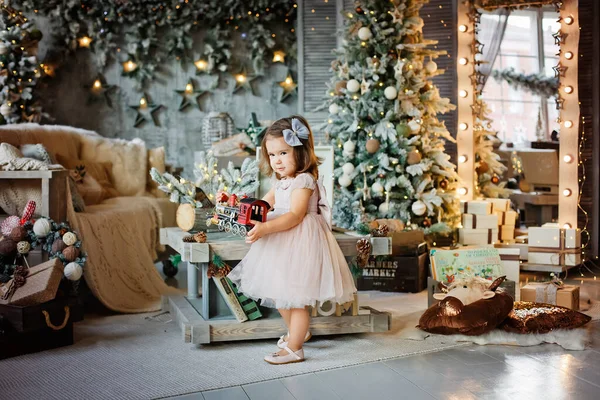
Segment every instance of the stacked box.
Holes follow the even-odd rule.
[[[541,227],[530,227],[528,241],[528,259],[529,263],[538,264],[573,266],[581,265],[581,242],[580,233],[577,229],[571,228],[567,229],[561,228],[556,224],[545,224]]]
[[[562,285],[558,286],[551,282],[546,282],[542,283],[530,283],[520,289],[521,301],[525,301],[552,304],[569,308],[576,311],[579,311],[579,300],[580,294],[578,286],[568,285]]]
[[[498,239],[498,233],[497,218],[492,212],[492,203],[487,201],[477,200],[479,201],[461,201],[460,208],[462,215],[462,226],[459,230],[458,243],[465,245],[487,245],[495,243]]]
[[[503,199],[491,198],[485,200],[492,203],[492,210],[497,219],[499,234],[499,240],[504,243],[510,243],[514,242],[515,234],[515,228],[517,216],[517,212],[510,209],[510,199]]]

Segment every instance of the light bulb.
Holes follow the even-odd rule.
[[[569,60],[573,58],[573,53],[569,51],[564,54],[565,58]]]
[[[459,31],[465,33],[463,32],[467,32],[468,28],[466,25],[463,24],[459,26]]]
[[[146,105],[146,100],[143,96],[140,100],[140,106],[145,107]]]
[[[460,90],[459,93],[460,97],[465,98],[468,96],[468,92],[465,90]]]
[[[93,84],[94,88],[100,88],[102,85],[100,81],[101,80],[96,79],[98,80],[95,80]]]
[[[570,229],[572,227],[571,224],[567,223],[566,222],[563,226],[564,229]]]
[[[85,36],[78,39],[79,45],[81,47],[89,47],[90,44],[92,40],[90,37],[86,36]]]
[[[463,58],[465,57],[459,59],[459,64],[464,65],[466,65],[468,62],[467,58]]]
[[[468,158],[467,155],[461,155],[458,157],[458,161],[459,163],[463,163],[467,162]]]
[[[573,126],[573,122],[571,120],[568,120],[564,121],[564,127],[567,128],[571,128]]]
[[[564,92],[568,94],[571,94],[573,91],[573,87],[571,86],[568,86],[564,87]]]
[[[292,84],[292,79],[289,77],[288,76],[285,80],[285,83],[288,85]]]
[[[188,83],[185,88],[185,92],[187,93],[191,93],[193,90],[193,85],[190,83]]]
[[[207,69],[208,65],[208,63],[204,60],[199,60],[194,63],[198,70],[203,71],[204,71]]]
[[[130,60],[123,64],[123,67],[126,72],[130,72],[136,69],[137,67],[136,63],[135,63]]]
[[[567,25],[571,25],[574,21],[574,18],[573,17],[569,15],[570,16],[565,17],[563,20]]]
[[[563,161],[566,163],[571,163],[573,160],[573,156],[569,154],[568,154],[563,157]]]
[[[466,195],[468,193],[468,189],[465,187],[461,187],[457,189],[458,194],[462,196]]]
[[[237,82],[242,83],[246,81],[246,77],[242,74],[238,74],[237,76],[236,74],[236,78]]]
[[[567,197],[571,196],[572,192],[570,189],[564,189],[563,192],[563,196]]]
[[[463,122],[459,124],[459,130],[460,128],[463,132],[464,131],[468,129],[468,124]]]

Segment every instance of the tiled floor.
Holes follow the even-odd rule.
[[[564,399],[600,399],[600,321],[589,324],[592,341],[589,348],[583,351],[567,351],[556,345],[546,345],[527,347],[499,346],[481,346],[475,345],[433,353],[319,372],[176,397],[171,399],[203,400],[304,400],[353,399],[362,400],[407,399],[508,399],[512,400],[525,399],[555,400]],[[600,280],[577,277],[576,284],[581,284],[582,302],[590,298],[600,301]]]

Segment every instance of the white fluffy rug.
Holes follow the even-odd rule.
[[[223,343],[196,347],[183,342],[181,332],[168,315],[144,314],[87,317],[85,321],[75,324],[75,345],[0,361],[0,398],[21,399],[147,399],[171,396],[255,382],[386,359],[442,350],[469,344],[461,341],[474,338],[430,335],[414,328],[419,317],[426,307],[426,293],[414,294],[389,294],[372,292],[369,305],[382,311],[390,311],[393,315],[392,330],[387,333],[316,337],[305,345],[307,362],[281,366],[271,366],[263,361],[264,355],[275,350],[275,340],[269,340]],[[562,340],[540,335],[544,338],[528,338],[528,345],[550,341],[564,344]],[[514,343],[514,339],[498,339],[481,337],[477,339]],[[594,318],[599,318],[600,314],[594,309]]]

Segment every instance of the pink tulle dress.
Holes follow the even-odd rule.
[[[281,309],[299,308],[328,300],[339,303],[351,301],[356,290],[348,265],[331,231],[330,211],[323,186],[319,179],[318,183],[310,174],[302,173],[292,179],[274,180],[275,190],[275,209],[267,215],[267,220],[275,219],[289,211],[293,189],[306,188],[313,190],[306,215],[300,224],[288,230],[267,235],[254,242],[244,259],[227,275],[237,286],[240,292],[256,300],[260,299],[263,306]]]

